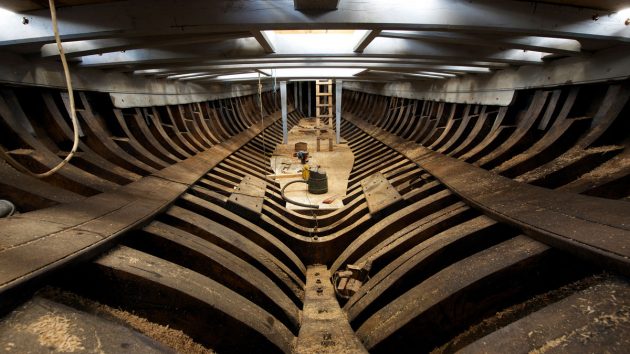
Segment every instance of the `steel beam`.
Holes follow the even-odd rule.
[[[367,46],[378,36],[380,35],[381,31],[382,30],[368,30],[364,35],[359,42],[354,48],[354,52],[361,53],[362,53]]]
[[[165,37],[114,38],[63,42],[64,51],[67,57],[78,57],[119,51],[123,51],[140,48],[155,48],[182,45],[199,44],[232,39],[251,37],[253,35],[248,32],[233,32],[229,33],[211,34],[191,36],[175,36]],[[59,57],[59,52],[56,44],[52,43],[43,45],[40,50],[41,57]]]
[[[594,12],[575,7],[521,1],[489,0],[468,1],[462,0],[445,0],[419,1],[397,0],[347,1],[336,11],[313,13],[303,13],[294,10],[293,2],[285,0],[274,1],[262,0],[239,1],[236,7],[233,0],[219,0],[210,2],[205,0],[132,0],[126,1],[59,8],[60,30],[63,41],[85,39],[174,34],[188,35],[211,31],[253,31],[283,29],[350,29],[361,28],[370,29],[411,30],[478,31],[490,33],[519,33],[526,35],[579,39],[588,38],[630,42],[630,34],[622,14],[600,12],[597,21],[592,20]],[[47,8],[23,14],[5,13],[0,20],[0,46],[27,43],[52,43],[51,22]],[[22,24],[24,16],[28,18],[28,24]]]
[[[580,42],[572,39],[540,37],[532,36],[507,38],[503,36],[494,36],[478,34],[443,32],[425,31],[382,31],[379,36],[387,38],[394,38],[416,40],[441,43],[451,43],[461,45],[483,46],[488,47],[518,49],[536,51],[547,53],[567,55],[582,55]]]
[[[235,64],[200,66],[190,66],[162,68],[138,70],[134,71],[134,75],[170,75],[203,72],[215,72],[254,69],[259,70],[275,68],[279,69],[284,68],[310,68],[314,67],[331,68],[352,68],[379,69],[397,71],[414,71],[425,70],[449,73],[469,73],[486,74],[491,72],[490,68],[475,67],[455,65],[435,65],[413,64],[399,64],[386,62],[382,63],[346,62],[303,62],[289,63]]]
[[[373,45],[365,49],[363,55],[367,56],[412,59],[426,59],[443,62],[466,59],[470,61],[488,61],[512,64],[537,64],[542,63],[541,52],[517,50],[513,49],[501,50],[485,47],[464,47],[460,45],[439,43],[432,43],[379,37],[374,39]],[[93,55],[82,57],[81,67],[108,67],[168,63],[186,63],[225,58],[226,55],[237,58],[267,55],[256,40],[252,38],[222,41],[212,46],[189,46],[172,49],[140,49],[109,53],[101,55]],[[318,48],[312,48],[306,43],[288,43],[276,41],[276,57],[328,56],[330,57],[351,56],[355,57],[360,56],[349,48],[342,52],[323,52]]]
[[[367,92],[381,95],[401,97],[422,100],[430,100],[474,104],[498,105],[505,106],[511,104],[516,90],[567,85],[568,82],[575,85],[614,80],[627,80],[630,76],[630,68],[627,64],[627,59],[630,54],[630,48],[612,48],[594,54],[588,58],[580,57],[570,57],[558,60],[543,66],[528,66],[500,70],[490,75],[479,76],[470,75],[442,80],[420,81],[410,82],[409,78],[396,82],[390,78],[389,82],[385,84],[360,83],[346,82],[346,89]]]
[[[469,60],[465,58],[460,58],[456,60],[452,60],[445,64],[443,61],[413,58],[398,58],[387,56],[358,56],[355,54],[335,56],[333,55],[309,56],[289,56],[269,55],[261,57],[247,58],[216,59],[196,61],[192,66],[198,68],[219,65],[269,64],[313,63],[327,63],[331,62],[346,63],[370,63],[394,65],[401,64],[432,65],[454,65],[485,68],[499,68],[508,67],[508,64],[486,61],[481,61]],[[158,66],[146,65],[137,67],[148,70],[160,69],[165,70],[173,70],[165,68],[176,66],[179,68],[187,68],[190,66],[182,66],[179,64],[165,64]]]
[[[265,33],[266,32],[260,31],[253,31],[251,32],[262,48],[264,49],[265,53],[273,53],[276,51],[271,41]]]
[[[294,8],[299,11],[331,11],[336,10],[338,6],[339,0],[294,0]]]

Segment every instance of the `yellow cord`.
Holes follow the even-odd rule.
[[[79,124],[76,116],[74,96],[70,74],[64,51],[62,46],[58,29],[55,5],[54,0],[49,0],[49,4],[54,35],[62,63],[66,81],[70,107],[70,114],[73,126],[74,136],[74,140],[72,148],[70,152],[63,161],[49,171],[42,173],[34,173],[23,166],[2,149],[0,149],[0,152],[8,163],[19,171],[26,173],[37,178],[44,178],[54,174],[70,161],[78,149],[79,141]]]

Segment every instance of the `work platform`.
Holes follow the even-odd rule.
[[[274,172],[275,179],[279,182],[282,189],[289,182],[301,179],[302,165],[298,158],[293,156],[295,152],[295,143],[306,142],[309,155],[309,160],[306,164],[313,168],[318,168],[326,172],[328,180],[328,192],[323,194],[313,194],[307,192],[307,185],[302,183],[290,185],[285,192],[286,196],[295,201],[307,204],[318,204],[320,209],[337,209],[343,207],[342,200],[346,193],[350,172],[354,163],[354,155],[346,143],[334,144],[334,131],[323,125],[317,128],[315,118],[304,118],[288,132],[288,144],[278,144],[270,160],[271,167]],[[287,208],[294,210],[308,210],[309,208],[287,203]],[[330,204],[322,203],[328,198],[334,199]],[[317,151],[317,138],[320,139],[320,151]],[[329,141],[332,141],[332,151],[329,151]]]

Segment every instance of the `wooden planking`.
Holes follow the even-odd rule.
[[[134,236],[131,246],[135,248],[205,275],[239,293],[266,310],[280,320],[290,329],[296,333],[300,323],[300,312],[297,306],[291,300],[272,280],[254,266],[226,250],[197,236],[170,225],[158,221],[154,221],[142,230],[146,232]]]
[[[303,295],[303,289],[304,285],[299,276],[294,273],[291,269],[274,255],[263,248],[242,234],[231,229],[223,224],[183,208],[176,206],[172,206],[165,214],[175,226],[215,244],[236,255],[247,262],[254,264],[260,270],[275,281],[283,290],[295,300],[299,300]]]
[[[0,294],[81,257],[93,254],[100,247],[112,241],[127,230],[138,227],[165,208],[184,192],[189,186],[203,176],[206,172],[247,142],[260,132],[263,127],[256,125],[250,129],[193,157],[111,192],[99,194],[79,201],[19,215],[15,217],[0,220]],[[279,119],[279,114],[274,114],[265,121],[267,127]]]
[[[455,196],[449,191],[441,191],[397,211],[380,220],[368,229],[361,233],[348,245],[334,262],[331,267],[331,271],[338,271],[344,264],[353,263],[367,252],[384,240],[409,224],[423,217],[431,214],[456,202]]]
[[[355,325],[377,310],[376,303],[388,303],[406,291],[404,279],[408,279],[409,283],[418,283],[454,260],[473,253],[479,249],[489,244],[488,239],[497,239],[491,233],[499,229],[496,222],[484,216],[480,216],[471,220],[456,225],[441,232],[436,232],[434,236],[418,243],[408,249],[400,249],[401,255],[381,269],[376,270],[375,274],[363,285],[361,289],[350,298],[344,307],[350,321]],[[455,254],[461,254],[457,258]]]
[[[400,194],[383,175],[382,173],[378,172],[360,181],[361,183],[362,189],[366,199],[370,214],[373,216],[377,216],[399,202],[403,200]]]
[[[168,323],[176,328],[182,328],[195,339],[221,352],[237,346],[243,350],[280,351],[290,353],[296,338],[283,324],[261,308],[237,293],[207,277],[183,267],[139,251],[123,246],[118,246],[106,255],[96,260],[95,264],[104,270],[103,275],[115,281],[106,282],[111,297],[125,305],[132,305],[140,314],[151,318],[155,309],[159,309],[161,319],[166,318]],[[100,277],[97,273],[90,281],[98,281]],[[163,308],[174,308],[180,311],[163,311]],[[241,334],[235,337],[234,333]]]
[[[447,325],[456,327],[457,323],[448,323],[457,320],[456,316],[463,311],[471,313],[480,310],[474,309],[466,311],[461,307],[465,304],[466,290],[476,288],[489,290],[520,272],[525,272],[551,249],[547,246],[524,236],[518,236],[467,258],[444,269],[418,285],[388,304],[365,321],[357,331],[357,335],[369,350],[380,351],[386,341],[393,342],[400,341],[401,338],[412,339],[415,345],[420,344],[421,337],[413,336],[417,331],[416,325],[420,327],[435,325],[438,319],[427,319],[434,309],[445,304],[449,311],[443,310]]]
[[[630,215],[630,204],[620,201],[595,198],[550,190],[518,182],[471,165],[463,161],[440,154],[396,136],[356,118],[350,113],[346,113],[345,118],[360,128],[396,150],[415,162],[438,179],[468,203],[494,218],[520,228],[528,235],[548,244],[568,251],[578,256],[598,263],[608,269],[612,269],[630,275],[630,226],[628,222]],[[593,235],[605,235],[605,237],[593,237]]]

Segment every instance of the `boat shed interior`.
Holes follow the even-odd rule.
[[[0,0],[0,353],[629,353],[630,343],[630,1],[619,0]]]

